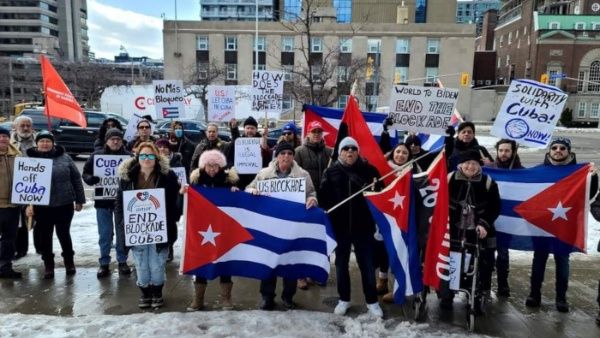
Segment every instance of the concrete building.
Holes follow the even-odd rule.
[[[484,14],[489,10],[497,10],[500,8],[501,0],[458,0],[456,14],[456,22],[466,24],[476,24],[476,32],[478,36],[481,34],[483,24]]]
[[[87,9],[86,0],[45,0],[41,1],[27,0],[0,0],[0,56],[33,56],[41,54],[46,54],[51,57],[66,61],[87,61],[89,50],[87,30]]]
[[[251,0],[247,1],[235,0],[200,0],[200,19],[204,21],[255,21],[256,17],[261,21],[275,21],[278,16],[277,12],[278,8],[277,3],[280,1],[272,0]],[[258,3],[258,16],[256,12],[256,6]]]

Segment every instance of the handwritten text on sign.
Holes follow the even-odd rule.
[[[187,181],[187,174],[185,168],[186,167],[172,167],[171,169],[173,170],[178,177],[178,178],[180,185],[184,185],[188,184]]]
[[[183,115],[185,110],[184,97],[185,93],[182,81],[180,80],[153,80],[154,92],[154,102],[157,118],[178,118]]]
[[[117,168],[122,162],[131,157],[126,155],[94,155],[94,164],[93,175],[100,178],[100,182],[96,184],[94,191],[94,198],[97,200],[108,199],[112,199],[116,198],[119,185],[119,178],[117,174]]]
[[[208,115],[209,121],[218,122],[228,121],[234,117],[235,106],[236,90],[236,86],[208,86]]]
[[[144,189],[142,190],[132,190],[123,192],[124,223],[125,231],[125,242],[127,246],[133,246],[154,244],[167,242],[167,231],[166,210],[164,189]]]
[[[389,116],[393,122],[392,128],[409,131],[443,135],[449,123],[458,99],[458,95],[459,91],[457,89],[400,85],[393,86],[390,98],[390,111]]]
[[[545,148],[551,139],[555,127],[560,117],[567,100],[568,95],[555,87],[529,80],[513,80],[506,95],[491,131],[492,135],[502,138],[509,138],[523,145],[538,148]]]
[[[272,197],[286,200],[301,203],[306,203],[306,178],[302,177],[300,178],[287,178],[263,180],[257,181],[257,189],[261,195],[266,195]]]
[[[284,82],[283,73],[274,71],[253,71],[252,77],[253,97],[253,111],[268,112],[280,114],[282,110],[283,90]]]
[[[262,159],[260,143],[261,138],[237,138],[235,142],[234,165],[239,174],[256,174],[262,167]]]
[[[52,175],[52,160],[35,158],[17,157],[14,164],[13,177],[12,196],[11,203],[16,204],[49,205],[50,199],[50,194]]]

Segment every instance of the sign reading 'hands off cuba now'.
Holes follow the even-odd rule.
[[[49,205],[50,201],[50,194],[52,175],[52,160],[35,158],[17,157],[15,160],[13,175],[13,182],[11,203],[16,204]]]

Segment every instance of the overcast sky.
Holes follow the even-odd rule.
[[[96,58],[107,58],[112,60],[120,51],[120,46],[124,46],[131,56],[147,56],[153,58],[163,59],[162,34],[162,20],[161,15],[170,20],[175,19],[175,0],[166,0],[162,1],[152,0],[87,0],[90,50],[95,53]],[[182,20],[199,20],[199,0],[177,0],[177,19]]]

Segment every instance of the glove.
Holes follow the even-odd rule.
[[[453,126],[448,126],[446,130],[447,131],[445,131],[448,136],[453,137],[455,134],[455,130]]]
[[[90,180],[91,181],[91,185],[94,185],[100,182],[100,178],[96,176],[92,176]]]

